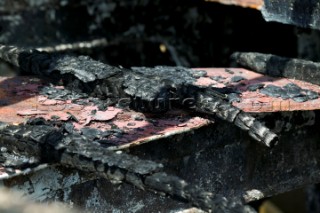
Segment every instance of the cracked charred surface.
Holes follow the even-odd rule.
[[[320,15],[320,6],[318,1],[316,0],[303,1],[299,0],[289,0],[285,1],[277,0],[265,0],[262,9],[262,13],[266,21],[274,21],[287,24],[292,24],[300,27],[318,29],[320,28],[320,23],[319,19]]]
[[[197,134],[188,134],[183,137],[167,144],[162,141],[131,148],[130,153],[140,155],[147,159],[166,159],[168,165],[175,173],[193,183],[200,186],[204,189],[208,189],[222,194],[227,197],[242,197],[248,202],[271,196],[305,186],[305,185],[319,182],[317,163],[319,146],[317,145],[319,140],[319,133],[317,130],[319,123],[319,115],[318,111],[297,111],[293,112],[281,112],[260,114],[266,122],[271,123],[276,122],[276,131],[281,133],[282,138],[286,139],[271,150],[248,141],[250,139],[238,129],[230,129],[228,122],[222,122],[215,128],[205,127],[201,129],[197,130]]]
[[[320,63],[318,63],[306,60],[282,57],[270,54],[266,54],[253,52],[234,53],[231,57],[240,65],[248,68],[259,73],[276,77],[286,77],[304,81],[319,85],[320,85]]]
[[[34,163],[33,158],[37,158],[37,162],[54,164],[57,163],[79,169],[86,172],[92,172],[115,183],[127,182],[132,184],[142,190],[146,189],[160,192],[166,195],[174,196],[189,202],[196,206],[206,210],[222,212],[251,212],[250,208],[242,206],[241,202],[233,200],[229,201],[221,196],[204,191],[196,186],[192,186],[182,179],[176,176],[163,172],[163,165],[149,160],[142,160],[135,156],[119,152],[109,151],[100,144],[93,142],[85,137],[75,133],[73,134],[65,132],[63,129],[56,127],[54,123],[50,124],[48,123],[31,120],[26,124],[21,124],[17,126],[7,125],[3,126],[0,132],[0,140],[3,148],[6,148],[8,154],[16,155],[13,159],[8,158],[4,164],[16,167],[29,166]],[[29,160],[22,165],[20,161],[13,161],[26,154]]]
[[[64,85],[68,88],[74,91],[85,92],[90,96],[94,96],[104,100],[107,105],[115,104],[122,105],[127,105],[136,110],[144,112],[161,112],[169,110],[174,106],[182,107],[209,114],[215,114],[220,118],[234,124],[244,130],[248,131],[250,136],[269,147],[274,146],[277,142],[279,137],[247,113],[245,113],[230,104],[223,99],[224,95],[211,88],[198,87],[194,83],[199,76],[193,74],[192,70],[178,67],[160,67],[153,69],[144,68],[136,69],[126,69],[110,66],[94,60],[85,56],[73,57],[75,56],[52,54],[35,50],[30,50],[20,49],[16,47],[2,45],[0,48],[0,57],[5,60],[19,67],[24,73],[48,76],[57,81],[62,80]]]

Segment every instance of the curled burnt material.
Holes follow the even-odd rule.
[[[276,134],[271,131],[253,117],[247,113],[246,113],[224,101],[216,96],[214,91],[210,89],[206,89],[201,92],[198,92],[196,98],[196,105],[195,110],[201,112],[211,114],[215,113],[218,117],[231,123],[232,123],[243,130],[248,131],[249,135],[257,141],[269,147],[272,147],[277,144],[278,138]]]
[[[31,162],[36,158],[39,163],[59,164],[81,170],[87,172],[92,172],[109,180],[114,183],[126,182],[132,184],[138,188],[144,190],[156,191],[169,196],[176,197],[193,205],[209,211],[234,212],[252,212],[249,207],[243,206],[241,202],[224,198],[202,190],[195,186],[192,186],[182,179],[176,176],[166,174],[163,170],[163,165],[152,161],[139,159],[137,156],[133,156],[119,151],[117,152],[111,151],[99,143],[95,142],[76,132],[72,133],[67,133],[63,127],[58,127],[52,122],[47,122],[43,120],[31,120],[30,122],[16,126],[9,125],[0,130],[0,141],[2,145],[2,149],[6,149],[13,154],[23,156]],[[20,164],[10,166],[20,166]]]
[[[214,92],[212,88],[203,88],[195,85],[196,79],[206,75],[204,71],[197,73],[195,71],[181,67],[173,67],[137,68],[127,69],[110,66],[94,60],[85,56],[78,57],[30,50],[19,49],[15,47],[0,46],[0,57],[9,62],[20,67],[22,72],[42,75],[47,76],[58,81],[62,81],[65,86],[72,91],[83,92],[92,97],[96,97],[105,101],[108,105],[115,104],[119,106],[129,106],[133,109],[144,112],[161,112],[169,110],[174,106],[181,107],[210,114],[215,114],[220,118],[229,122],[233,123],[243,129],[248,131],[253,138],[268,146],[273,146],[277,141],[277,136],[251,116],[234,107],[224,99],[228,99],[225,94],[217,95],[221,92]],[[243,78],[236,77],[235,81],[243,80]],[[236,100],[237,98],[230,97],[230,99]]]
[[[315,84],[320,85],[320,63],[315,63],[311,61],[296,59],[282,57],[270,54],[266,54],[251,52],[236,52],[231,57],[240,65],[250,69],[259,73],[277,77],[282,77],[293,78],[299,80],[301,80]]]

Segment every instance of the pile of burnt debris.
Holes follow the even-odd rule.
[[[39,201],[59,200],[93,212],[117,211],[124,212],[168,212],[201,211],[216,212],[255,212],[262,206],[249,203],[320,181],[317,164],[320,160],[318,141],[320,136],[317,130],[319,123],[320,64],[315,62],[319,53],[304,47],[320,42],[320,35],[315,31],[305,31],[292,26],[265,22],[258,10],[222,5],[205,1],[188,1],[183,4],[178,1],[123,1],[92,0],[70,1],[17,1],[13,4],[6,0],[0,3],[0,56],[2,60],[0,74],[12,69],[18,71],[16,77],[0,77],[0,177],[5,186],[15,187],[34,197]],[[287,16],[283,16],[284,23],[291,23],[304,27],[318,25],[303,22],[308,17],[298,9],[287,22]],[[268,1],[262,8],[264,13],[275,13],[273,4]],[[191,69],[195,67],[214,67],[239,67],[244,68],[211,69]],[[314,200],[309,199],[308,208],[318,208]],[[307,7],[318,11],[317,5],[309,3]],[[266,106],[271,103],[272,109],[266,111]],[[275,2],[281,8],[286,5]],[[310,190],[314,196],[318,190]],[[270,35],[271,30],[279,33]],[[278,48],[285,45],[290,48]]]

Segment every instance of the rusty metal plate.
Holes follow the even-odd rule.
[[[263,0],[206,0],[206,1],[222,3],[222,4],[233,5],[244,7],[247,7],[255,9],[261,9],[261,8],[263,4]]]
[[[43,95],[39,95],[39,88],[47,83],[35,77],[27,77],[18,76],[14,77],[0,77],[0,121],[10,123],[20,123],[24,122],[31,117],[43,117],[48,120],[53,119],[58,119],[62,121],[71,121],[77,130],[84,127],[97,128],[101,130],[108,130],[115,127],[121,129],[124,133],[123,137],[119,138],[115,137],[110,140],[116,145],[109,148],[111,149],[119,149],[126,148],[173,135],[193,130],[209,124],[210,122],[203,118],[192,116],[186,111],[173,110],[163,114],[150,114],[121,109],[114,107],[110,107],[105,111],[100,111],[94,104],[86,105],[75,104],[68,100],[52,100]],[[314,110],[320,108],[320,98],[301,103],[296,102],[290,99],[284,100],[267,96],[258,91],[252,92],[247,90],[248,86],[258,83],[262,83],[266,85],[271,84],[278,86],[282,86],[292,82],[301,87],[307,89],[320,93],[320,87],[306,82],[291,79],[281,78],[274,78],[262,75],[245,69],[233,68],[201,68],[201,70],[206,70],[208,76],[199,78],[197,84],[205,86],[224,87],[226,86],[236,88],[240,91],[241,102],[234,102],[234,105],[247,112],[271,112],[284,111],[307,110]],[[237,82],[232,82],[231,78],[236,76],[245,78]],[[220,76],[221,80],[217,81],[212,79],[213,76]]]

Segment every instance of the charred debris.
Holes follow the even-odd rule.
[[[85,172],[90,172],[107,179],[116,184],[123,182],[129,183],[142,190],[150,190],[159,193],[177,198],[208,211],[229,212],[252,212],[253,210],[248,206],[243,206],[241,201],[227,198],[204,191],[196,186],[191,185],[177,176],[169,174],[163,171],[163,165],[149,160],[142,160],[137,157],[120,151],[116,152],[105,149],[103,145],[93,141],[82,135],[75,133],[69,133],[66,126],[58,127],[56,123],[46,121],[43,119],[33,119],[24,124],[16,126],[1,124],[0,139],[2,143],[2,152],[7,159],[2,159],[2,164],[8,167],[23,169],[24,168],[37,168],[38,165],[46,163],[51,164],[57,163],[69,167],[75,168]]]
[[[157,67],[153,68],[135,67],[128,69],[107,65],[85,56],[78,57],[35,50],[30,50],[9,46],[1,46],[0,51],[1,58],[19,67],[22,73],[27,75],[34,74],[45,77],[50,77],[55,85],[63,85],[66,89],[58,90],[53,87],[45,87],[39,92],[53,99],[67,99],[76,100],[83,98],[95,100],[101,110],[116,103],[118,107],[129,108],[142,112],[157,113],[167,111],[174,107],[182,108],[205,114],[214,115],[235,125],[249,132],[249,135],[259,142],[270,147],[276,145],[277,136],[250,115],[231,105],[236,91],[227,88],[203,87],[194,84],[197,78],[206,76],[206,71],[195,71],[181,67]],[[241,205],[236,201],[230,200],[205,192],[177,177],[168,174],[163,171],[163,165],[151,161],[141,160],[135,156],[119,152],[110,151],[100,138],[112,134],[121,134],[121,130],[114,129],[104,132],[96,129],[86,128],[76,131],[70,122],[63,123],[52,121],[47,121],[41,118],[31,119],[25,124],[14,126],[2,123],[0,134],[4,150],[2,162],[4,166],[22,169],[29,168],[34,168],[44,163],[53,164],[57,163],[84,171],[95,173],[114,182],[128,182],[140,189],[145,189],[162,192],[167,195],[177,197],[206,210],[233,211],[246,212],[251,209]],[[251,86],[250,90],[254,91],[259,89],[262,94],[285,99],[291,98],[298,102],[319,98],[318,94],[308,90],[304,90],[294,84],[288,84],[282,87],[270,85],[257,84]],[[246,79],[240,76],[233,76],[230,81],[237,82]],[[220,81],[222,77],[217,77],[213,80]],[[193,101],[184,104],[184,99]],[[120,103],[116,101],[120,99],[126,100]],[[233,72],[226,68],[225,72]]]
[[[70,90],[85,93],[92,97],[97,97],[107,105],[112,105],[117,104],[123,107],[129,107],[137,111],[157,113],[170,110],[173,107],[180,107],[206,114],[215,114],[220,118],[227,121],[248,132],[251,137],[269,147],[274,146],[278,140],[278,136],[250,115],[231,105],[228,101],[228,94],[223,94],[212,87],[206,88],[197,86],[193,83],[202,75],[207,75],[204,71],[195,74],[192,70],[179,67],[171,67],[141,68],[125,69],[104,64],[85,56],[76,57],[63,54],[57,54],[42,52],[35,50],[27,50],[16,47],[4,45],[0,47],[0,57],[10,63],[20,68],[22,73],[46,76],[54,79],[58,82],[61,81],[64,86]],[[237,81],[241,81],[235,76],[230,80]]]
[[[79,103],[79,99],[89,99],[93,102],[102,110],[115,105],[124,109],[128,108],[145,113],[161,113],[176,108],[188,110],[210,119],[214,116],[227,121],[245,131],[255,140],[264,146],[271,147],[276,146],[279,137],[261,122],[251,115],[233,106],[231,102],[236,102],[241,98],[238,91],[228,88],[202,87],[195,84],[198,78],[206,76],[206,71],[194,71],[182,66],[191,66],[200,62],[210,65],[208,58],[218,58],[214,65],[220,65],[217,61],[225,61],[233,49],[237,49],[240,44],[235,44],[225,52],[215,53],[207,58],[205,51],[187,46],[186,42],[192,43],[200,38],[211,39],[213,35],[204,34],[198,29],[207,27],[214,19],[206,15],[202,16],[197,9],[191,8],[188,12],[189,21],[187,28],[195,39],[175,40],[168,44],[166,35],[148,36],[154,33],[147,25],[135,24],[147,16],[148,12],[141,17],[128,21],[127,25],[133,25],[120,39],[109,42],[104,39],[98,39],[93,42],[51,46],[36,49],[5,45],[0,45],[0,57],[11,64],[19,67],[22,75],[35,75],[50,79],[53,85],[63,85],[65,89],[58,89],[52,86],[42,88],[40,93],[45,95],[50,99],[69,99],[83,105],[87,102]],[[31,119],[24,124],[12,125],[1,123],[0,128],[0,139],[3,143],[1,163],[8,168],[29,169],[35,169],[42,164],[60,164],[87,172],[91,172],[108,179],[114,183],[127,182],[143,190],[149,190],[173,197],[204,209],[220,212],[253,212],[249,206],[243,206],[241,201],[231,199],[227,199],[203,190],[174,175],[165,173],[162,164],[147,160],[142,160],[135,156],[120,151],[116,152],[108,150],[110,141],[104,140],[105,136],[112,135],[120,138],[122,133],[121,129],[115,128],[109,131],[102,131],[90,128],[84,128],[79,131],[74,129],[73,125],[69,122],[50,121],[41,118]],[[61,54],[55,52],[71,49],[81,49],[85,46],[89,49],[98,46],[117,46],[128,41],[148,42],[152,46],[164,43],[171,58],[170,63],[177,66],[160,66],[152,68],[140,67],[125,68],[110,65],[94,60],[87,56],[75,56],[68,54]],[[239,65],[270,76],[294,78],[319,85],[319,65],[313,62],[299,59],[290,59],[268,54],[254,53],[235,53],[232,57]],[[265,95],[302,102],[317,99],[319,94],[311,90],[303,89],[294,84],[288,84],[282,87],[272,85],[256,84],[249,87],[248,91],[258,91]],[[240,76],[233,76],[231,82],[241,82],[246,77]],[[130,3],[126,3],[124,14],[132,12]],[[226,34],[214,39],[218,40],[224,38],[230,43],[232,39]],[[107,14],[103,24],[111,24],[111,15]],[[223,76],[215,76],[211,79],[218,82],[223,82]],[[204,23],[200,26],[196,25],[195,21],[199,16]],[[179,32],[174,32],[172,37],[180,38],[176,34],[183,38]],[[235,29],[240,36],[244,29]],[[225,69],[227,73],[233,74],[232,69]],[[266,53],[270,48],[266,45],[263,48]],[[166,34],[173,33],[168,27]],[[136,5],[141,9],[143,2]],[[280,49],[272,52],[283,53]],[[124,29],[112,29],[116,32]],[[40,46],[33,43],[28,46]],[[78,119],[71,115],[69,119]],[[178,13],[184,10],[179,7]],[[117,10],[115,6],[110,12]],[[200,46],[206,46],[204,41]],[[253,19],[248,15],[247,20]],[[4,43],[11,43],[10,39]],[[184,56],[183,52],[189,52]]]
[[[56,91],[49,87],[43,88],[42,93],[47,94],[53,98],[97,98],[101,108],[116,104],[139,111],[157,113],[169,110],[173,107],[180,107],[205,114],[214,115],[235,125],[248,132],[251,137],[265,145],[271,147],[277,143],[277,136],[253,117],[230,104],[228,94],[233,91],[202,87],[195,85],[196,79],[206,75],[205,71],[196,72],[182,67],[171,67],[139,68],[125,69],[104,64],[85,56],[74,56],[22,49],[10,46],[0,46],[0,57],[5,60],[20,68],[22,74],[34,74],[53,79],[52,83],[58,85],[62,84],[67,90]],[[21,124],[17,126],[2,124],[0,134],[5,158],[1,160],[4,166],[22,169],[28,168],[32,169],[44,163],[52,164],[56,163],[89,172],[93,172],[114,182],[128,182],[140,189],[146,189],[161,192],[170,196],[177,197],[205,210],[251,212],[250,208],[242,205],[240,201],[230,200],[205,192],[195,186],[188,185],[187,182],[176,176],[167,174],[162,171],[163,166],[154,162],[142,160],[134,156],[108,150],[103,143],[95,140],[99,135],[114,134],[122,134],[115,129],[111,131],[103,132],[93,129],[84,128],[79,132],[75,131],[70,123],[49,122],[42,119],[31,119],[25,124]],[[236,82],[243,79],[237,76],[231,80]],[[126,100],[119,104],[117,100]],[[185,104],[184,100],[193,100]]]

